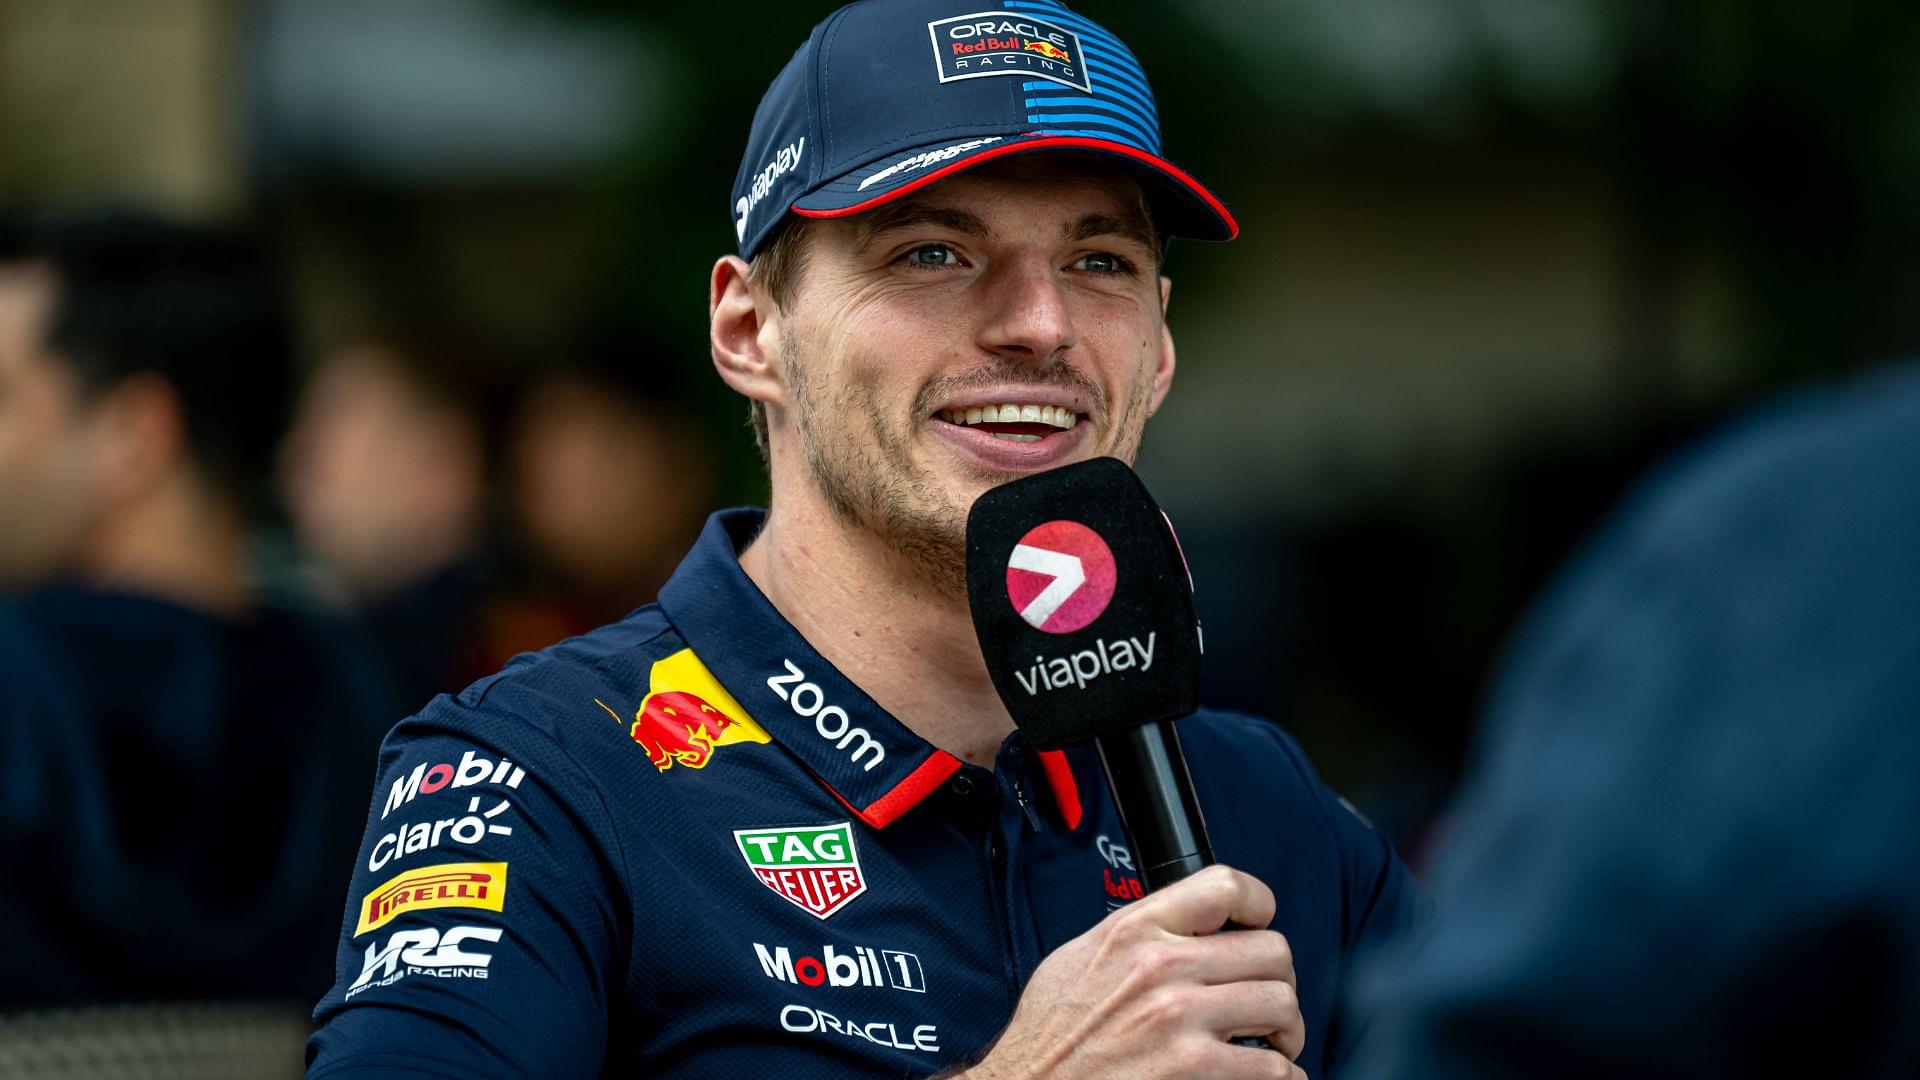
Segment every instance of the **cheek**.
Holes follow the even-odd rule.
[[[11,395],[0,409],[0,482],[15,492],[38,492],[42,498],[55,494],[62,488],[83,479],[86,453],[85,434],[69,411],[51,400],[30,400],[27,394]]]

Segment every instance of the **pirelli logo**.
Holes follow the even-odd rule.
[[[415,868],[397,875],[369,892],[362,902],[355,937],[363,935],[384,925],[400,914],[443,908],[463,908],[502,911],[507,880],[507,862],[473,863],[444,864]]]

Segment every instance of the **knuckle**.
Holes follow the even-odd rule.
[[[1157,984],[1167,981],[1177,975],[1182,967],[1182,961],[1177,950],[1170,943],[1160,942],[1140,947],[1134,958],[1134,969],[1148,981]]]
[[[1140,1006],[1140,1013],[1143,1024],[1149,1028],[1167,1029],[1180,1027],[1191,1012],[1191,1007],[1186,995],[1176,987],[1162,986],[1150,989],[1143,995]]]
[[[1284,934],[1276,931],[1272,931],[1275,941],[1276,958],[1278,962],[1289,969],[1293,968],[1294,956],[1291,944]]]
[[[1141,943],[1150,940],[1160,932],[1150,912],[1138,906],[1131,906],[1111,915],[1110,938],[1114,944],[1123,948],[1136,947]]]
[[[1196,1032],[1182,1035],[1170,1042],[1168,1057],[1178,1066],[1174,1071],[1175,1075],[1192,1076],[1207,1065],[1217,1063],[1221,1044],[1209,1034]]]
[[[1228,904],[1239,895],[1245,886],[1242,880],[1246,876],[1221,865],[1205,868],[1198,877],[1205,875],[1200,885],[1212,900],[1224,904]]]

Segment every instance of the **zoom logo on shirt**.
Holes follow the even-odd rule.
[[[871,750],[872,758],[863,765],[863,770],[870,771],[885,759],[885,749],[863,728],[853,726],[847,712],[838,705],[828,704],[820,687],[809,681],[801,669],[789,659],[783,659],[787,674],[768,677],[767,685],[801,717],[812,719],[817,733],[843,751],[853,744],[849,758],[858,765],[863,754]]]

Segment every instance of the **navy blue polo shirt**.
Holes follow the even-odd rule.
[[[1016,732],[1003,743],[992,769],[964,763],[920,738],[820,657],[742,572],[737,555],[764,521],[758,510],[717,513],[654,607],[511,664],[455,697],[441,696],[388,735],[353,877],[332,989],[318,1005],[308,1075],[581,1076],[924,1076],[980,1058],[1009,1021],[1024,984],[1047,954],[1141,895],[1139,879],[1092,752],[1036,753]],[[1349,955],[1413,921],[1424,903],[1387,841],[1321,784],[1292,740],[1266,721],[1204,710],[1179,724],[1219,857],[1265,880],[1279,899],[1275,924],[1292,943],[1308,1034],[1303,1067],[1323,1078],[1353,1031],[1332,1014]]]

